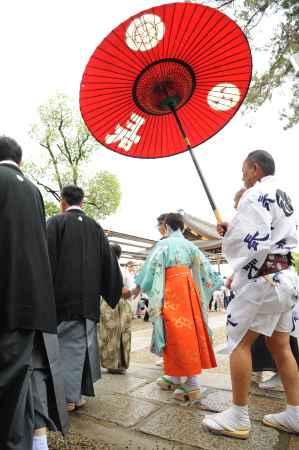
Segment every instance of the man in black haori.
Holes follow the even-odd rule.
[[[82,395],[95,396],[93,385],[100,377],[99,353],[97,339],[96,325],[99,320],[100,304],[101,295],[112,308],[116,306],[122,294],[122,277],[116,256],[111,248],[102,228],[96,221],[86,215],[82,209],[84,194],[83,190],[77,186],[69,185],[62,188],[61,213],[49,219],[47,225],[48,244],[54,284],[58,326],[58,335],[64,375],[65,391],[68,411],[72,411],[83,405]]]
[[[67,423],[62,375],[59,356],[54,296],[46,238],[44,206],[40,192],[24,175],[19,167],[22,157],[21,147],[12,139],[2,135],[0,142],[0,250],[1,257],[0,272],[0,444],[1,450],[48,450],[46,429],[66,431]]]

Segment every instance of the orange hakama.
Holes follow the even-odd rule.
[[[215,356],[200,305],[201,301],[189,268],[185,266],[175,266],[165,269],[165,290],[163,310],[163,316],[165,331],[165,337],[166,345],[163,352],[164,364],[164,370],[167,375],[174,376],[192,376],[201,373],[202,369],[207,369],[217,367]]]

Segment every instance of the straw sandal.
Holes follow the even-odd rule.
[[[263,418],[262,423],[267,426],[285,432],[294,434],[299,435],[299,430],[297,431],[289,427],[285,424],[286,425],[281,424],[275,417],[272,417],[276,415],[268,415]]]
[[[250,432],[250,428],[243,428],[241,427],[237,430],[230,430],[224,427],[224,424],[222,429],[219,429],[219,426],[223,426],[214,421],[212,416],[206,416],[202,423],[203,427],[212,433],[216,435],[222,435],[238,439],[244,439],[242,440],[248,439]]]

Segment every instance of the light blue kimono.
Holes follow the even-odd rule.
[[[165,346],[164,330],[162,313],[165,281],[165,269],[169,267],[178,266],[188,266],[192,271],[192,275],[199,292],[201,298],[203,315],[207,325],[207,316],[208,306],[214,290],[218,289],[223,283],[221,277],[213,269],[209,261],[197,247],[185,238],[180,230],[172,232],[169,237],[159,241],[155,246],[147,258],[142,269],[135,278],[135,283],[149,296],[149,315],[154,327],[154,352],[159,354]],[[209,334],[212,334],[211,330],[208,328]]]

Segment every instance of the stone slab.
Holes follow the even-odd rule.
[[[189,450],[193,450],[194,448],[177,443],[166,441],[166,440],[141,433],[129,429],[125,429],[116,425],[100,421],[96,421],[84,416],[71,416],[71,431],[80,432],[100,445],[113,450]]]
[[[169,440],[196,447],[205,450],[274,450],[279,441],[279,434],[276,430],[264,427],[262,425],[254,424],[250,436],[248,440],[240,440],[211,434],[202,427],[203,413],[194,408],[178,408],[167,406],[147,419],[138,429],[145,433]]]
[[[274,413],[279,412],[285,409],[285,402],[274,398],[268,398],[255,396],[251,396],[249,402],[249,413],[252,420],[261,421],[265,414]],[[210,411],[220,412],[228,408],[232,405],[232,393],[228,391],[214,391],[216,392],[209,393],[200,400],[200,408]]]
[[[96,398],[89,399],[84,408],[82,408],[78,414],[92,417],[96,419],[104,420],[121,425],[125,427],[129,427],[137,424],[141,420],[148,416],[159,408],[159,406],[149,402],[142,400],[128,397],[128,396],[118,394],[108,393],[101,393],[101,395]]]
[[[267,389],[260,389],[256,383],[252,383],[250,389],[251,394],[264,397],[280,399],[285,399],[285,393],[283,392],[278,391],[274,391]]]
[[[203,372],[200,376],[200,382],[202,386],[210,387],[213,388],[217,389],[230,390],[232,389],[231,384],[231,380],[230,375],[222,374],[212,373],[207,370]]]
[[[182,402],[178,401],[173,398],[173,391],[167,391],[160,389],[155,382],[144,385],[132,392],[132,396],[148,400],[171,404],[176,405],[180,405],[188,403],[186,402]],[[201,393],[204,394],[207,389],[206,387],[201,388]]]
[[[157,367],[150,368],[147,366],[142,367],[141,365],[139,366],[132,367],[128,373],[130,375],[132,375],[137,378],[146,379],[149,381],[153,381],[158,379],[157,378],[162,374],[162,368],[157,366]]]
[[[115,374],[103,373],[102,379],[100,380],[94,385],[96,396],[101,396],[102,394],[107,392],[124,394],[128,393],[136,389],[145,384],[148,380],[135,377],[131,375],[125,374]]]

